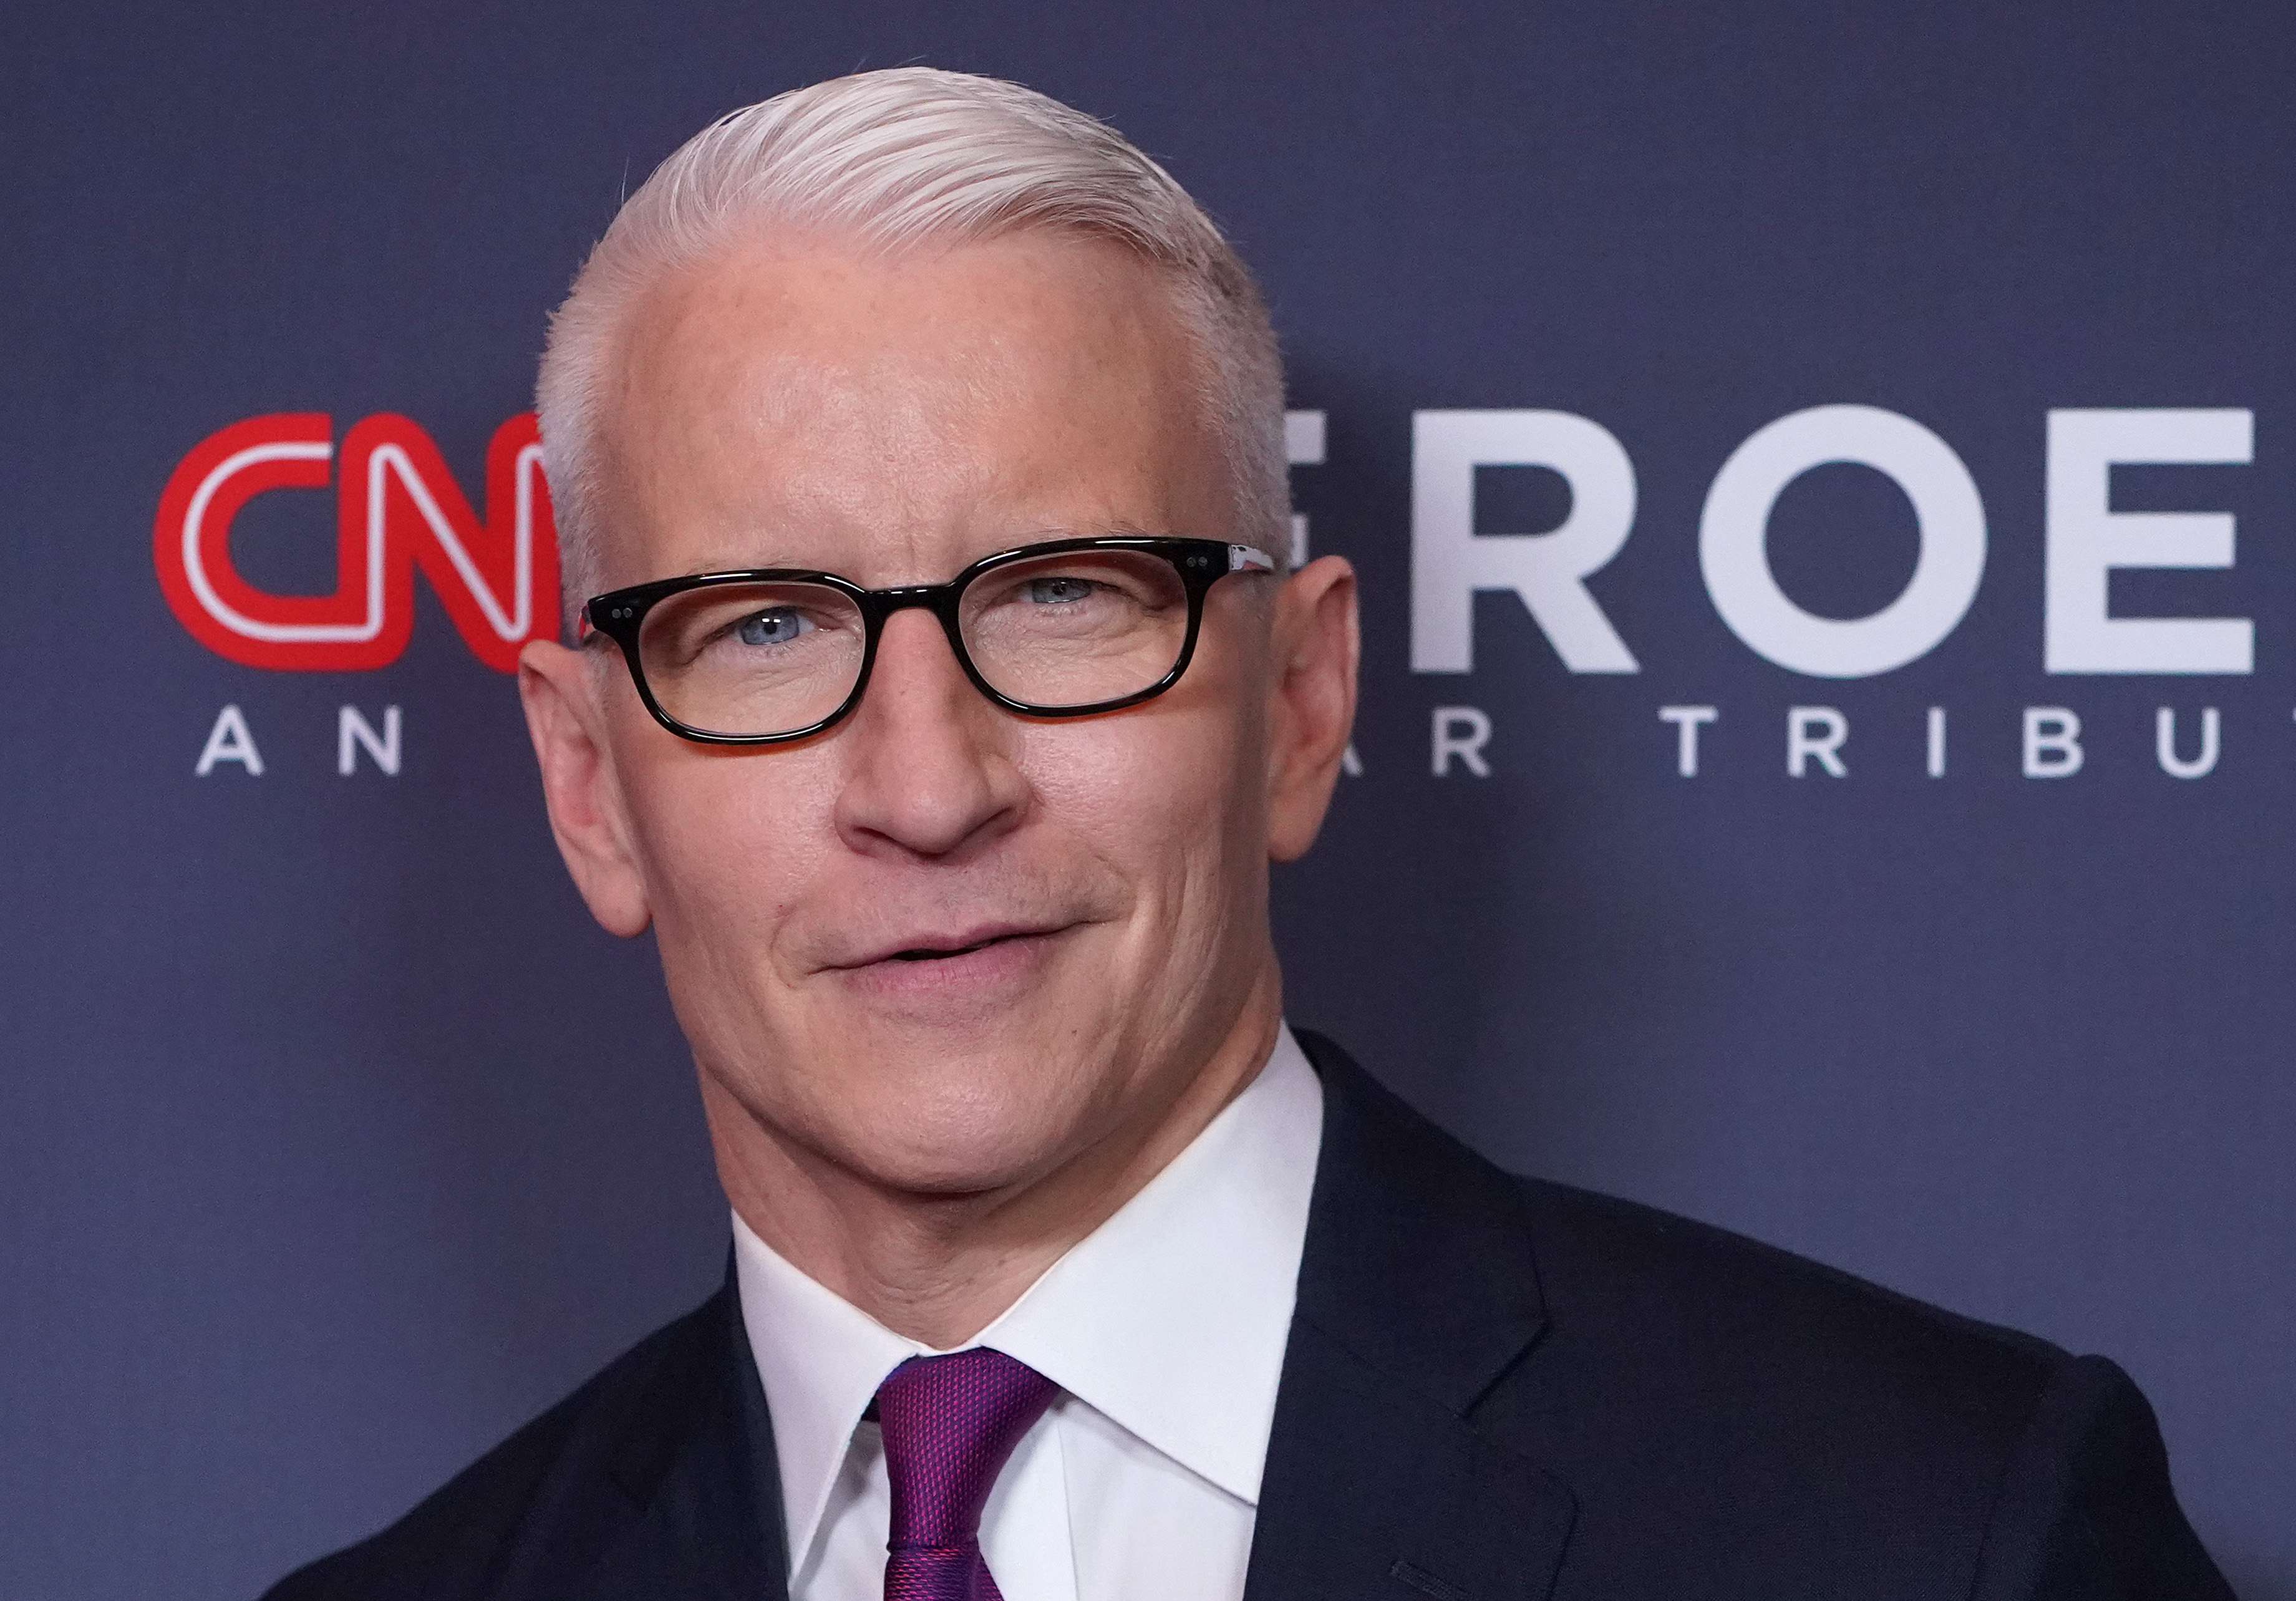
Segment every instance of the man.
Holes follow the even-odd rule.
[[[1267,910],[1267,867],[1312,843],[1349,737],[1357,653],[1352,572],[1328,556],[1286,576],[1281,376],[1265,312],[1241,263],[1177,185],[1109,129],[1013,85],[911,69],[821,84],[727,118],[677,152],[625,206],[554,323],[539,397],[580,643],[529,646],[520,679],[557,840],[592,912],[618,934],[654,929],[734,1216],[728,1283],[374,1539],[288,1580],[280,1597],[866,1597],[1041,1601],[1750,1596],[2219,1597],[2226,1592],[2177,1510],[2150,1410],[2117,1367],[1962,1320],[1681,1219],[1496,1171],[1390,1098],[1332,1044],[1286,1030]]]

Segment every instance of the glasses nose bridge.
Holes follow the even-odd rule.
[[[954,583],[905,586],[866,591],[886,616],[906,609],[923,609],[947,612],[959,586]]]
[[[962,582],[892,587],[865,592],[876,607],[878,630],[896,613],[914,608],[932,612],[942,623],[943,630],[961,661],[965,660],[965,650],[960,636],[957,600]]]
[[[873,637],[863,683],[857,686],[856,700],[867,692],[867,679],[873,677],[883,629],[896,613],[912,609],[927,611],[934,615],[961,671],[980,688],[978,676],[962,636],[957,603],[963,583],[959,582],[905,586],[865,591],[875,612],[871,631]]]

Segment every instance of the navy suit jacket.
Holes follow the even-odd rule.
[[[1636,1204],[1501,1172],[1404,1106],[1326,1040],[1300,1036],[1325,1088],[1325,1129],[1247,1580],[1247,1601],[1690,1601],[1693,1598],[2229,1598],[2178,1507],[2152,1411],[2112,1363],[1951,1315],[1752,1242]],[[785,1596],[787,1568],[771,1424],[730,1281],[705,1304],[647,1339],[379,1535],[290,1576],[271,1601],[758,1601]]]

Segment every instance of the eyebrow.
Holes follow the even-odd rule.
[[[1155,531],[1133,523],[1121,521],[1081,528],[1048,527],[1010,536],[965,559],[948,576],[991,555],[1032,545],[1063,539],[1086,538],[1160,538]],[[835,568],[816,566],[791,560],[746,560],[728,558],[699,562],[672,576],[693,577],[723,572],[760,571],[816,571],[838,572]]]

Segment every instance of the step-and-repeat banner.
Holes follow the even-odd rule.
[[[529,400],[545,316],[627,187],[713,115],[819,77],[915,61],[1013,76],[1118,123],[1204,198],[1263,275],[1290,356],[1298,538],[1365,576],[1365,709],[1326,838],[1276,889],[1293,1017],[1332,1032],[1408,1096],[1502,1162],[1678,1209],[2128,1366],[2156,1401],[2192,1515],[2246,1595],[2296,1597],[2296,25],[2280,4],[1443,4],[414,5],[46,8],[7,25],[8,246],[0,255],[0,604],[7,612],[0,759],[0,1591],[12,1597],[234,1597],[381,1523],[717,1278],[726,1235],[686,1062],[650,951],[592,926],[555,858],[508,675],[520,640],[553,628],[557,578]]]

